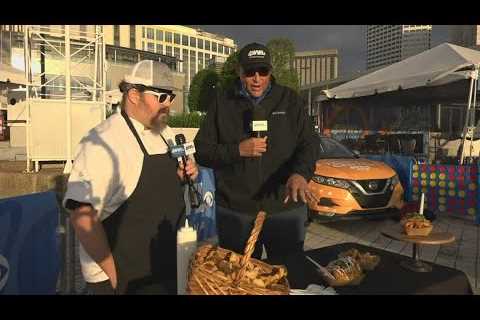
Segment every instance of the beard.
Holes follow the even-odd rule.
[[[156,116],[151,120],[151,129],[152,131],[161,132],[167,126],[169,117],[169,111],[168,109],[166,110],[160,110]]]

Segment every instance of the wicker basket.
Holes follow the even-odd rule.
[[[254,227],[247,242],[243,255],[237,255],[240,257],[239,268],[235,270],[229,275],[211,268],[212,260],[205,258],[214,256],[221,261],[227,261],[229,256],[236,253],[220,247],[207,244],[199,248],[190,263],[188,280],[186,290],[187,294],[196,295],[288,295],[290,290],[284,266],[273,266],[256,259],[251,258],[257,240],[265,219],[265,212],[259,212],[255,221]],[[262,287],[252,283],[246,275],[247,271],[254,268],[261,275],[274,274],[281,269],[285,271],[281,278],[265,287]]]

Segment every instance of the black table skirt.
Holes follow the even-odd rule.
[[[338,294],[441,294],[473,294],[468,278],[462,271],[431,263],[433,270],[427,273],[418,273],[407,270],[400,266],[401,261],[411,259],[410,257],[401,255],[383,250],[354,243],[344,243],[336,245],[307,251],[303,253],[325,267],[332,260],[336,259],[340,252],[355,248],[362,252],[369,252],[380,256],[381,260],[375,270],[368,272],[360,285],[354,286],[334,287]],[[292,289],[304,289],[310,284],[317,284],[328,286],[319,275],[314,265],[306,259],[304,255],[296,255],[288,258],[284,263],[288,270],[288,279]]]

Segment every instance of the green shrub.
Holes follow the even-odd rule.
[[[201,124],[205,117],[205,113],[194,112],[190,112],[192,113],[186,113],[174,115],[170,115],[168,122],[169,127],[180,128],[199,128]]]

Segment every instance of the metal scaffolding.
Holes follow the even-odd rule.
[[[24,31],[24,52],[26,87],[26,105],[27,110],[26,131],[27,172],[31,172],[30,163],[35,162],[35,172],[39,172],[39,161],[66,161],[64,173],[70,173],[74,148],[81,138],[86,132],[105,118],[105,91],[106,79],[105,56],[105,44],[102,26],[89,26],[88,30],[84,28],[74,28],[68,25],[49,26],[35,25],[26,25]],[[79,120],[72,123],[72,118]]]

